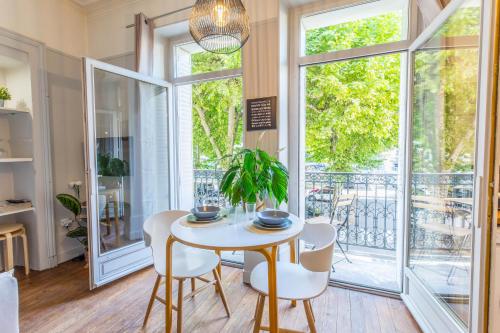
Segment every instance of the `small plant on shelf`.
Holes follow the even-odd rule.
[[[7,100],[11,100],[11,95],[8,89],[9,88],[4,87],[0,87],[0,107],[3,107],[4,105],[4,101]]]

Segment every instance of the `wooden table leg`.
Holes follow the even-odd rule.
[[[290,252],[290,262],[292,263],[296,263],[296,244],[295,239],[294,239],[289,242]],[[291,306],[295,308],[297,304],[296,300],[292,300],[291,302]]]
[[[277,281],[276,268],[277,260],[278,246],[272,246],[270,253],[264,249],[258,252],[263,254],[266,259],[268,263],[268,275],[269,309],[269,320],[270,324],[269,331],[272,333],[278,333],[279,329],[278,309],[277,286]]]
[[[166,247],[166,265],[165,288],[165,293],[166,291],[165,300],[165,333],[171,333],[172,323],[172,263],[172,248],[175,241],[173,237],[169,236]]]
[[[221,280],[222,282],[222,273],[221,252],[220,250],[216,250],[215,252],[219,258],[219,262],[216,269],[219,275],[219,277]],[[215,286],[215,291],[218,292],[219,292],[219,290],[217,284]]]

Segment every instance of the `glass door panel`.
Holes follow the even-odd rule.
[[[151,215],[170,208],[169,163],[169,149],[168,84],[164,82],[155,82],[139,74],[92,60],[86,58],[87,142],[88,183],[90,187],[89,210],[91,265],[93,285],[97,286],[117,278],[151,263],[151,251],[145,247],[143,235],[143,223]]]
[[[406,71],[406,54],[394,53],[360,58],[304,67],[303,73],[305,83],[303,92],[304,100],[305,124],[303,129],[305,136],[304,164],[305,174],[305,191],[303,195],[306,223],[331,223],[338,229],[338,240],[334,256],[332,277],[335,281],[394,292],[401,291],[401,278],[400,271],[402,254],[397,237],[401,234],[402,220],[398,211],[402,190],[400,172],[400,110],[404,110],[405,100],[401,93]]]
[[[413,78],[412,147],[410,204],[409,266],[412,271],[448,312],[452,314],[467,326],[469,318],[472,246],[474,172],[475,156],[475,138],[479,61],[480,1],[467,1],[453,14],[431,38],[414,52]]]

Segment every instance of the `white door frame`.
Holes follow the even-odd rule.
[[[490,116],[491,100],[491,77],[493,62],[491,58],[491,47],[494,43],[491,39],[492,23],[492,6],[491,1],[482,1],[481,43],[480,47],[479,64],[478,104],[476,116],[476,145],[474,195],[473,256],[471,260],[471,275],[469,328],[458,322],[452,314],[446,309],[441,304],[414,273],[409,268],[409,223],[405,227],[406,238],[405,255],[405,270],[404,289],[401,297],[421,327],[425,332],[484,332],[485,322],[485,316],[484,305],[487,288],[485,277],[488,264],[483,259],[488,257],[487,240],[489,236],[488,219],[488,201],[492,199],[488,195],[488,183],[490,152],[489,153],[491,126]],[[453,0],[447,6],[418,37],[409,48],[410,53],[408,71],[408,109],[407,134],[409,138],[407,142],[406,181],[406,188],[410,189],[411,163],[412,111],[414,51],[427,42],[442,26],[445,21],[455,13],[466,0]],[[407,190],[405,196],[405,208],[404,219],[409,222],[411,191]]]
[[[109,72],[129,78],[167,88],[168,128],[168,138],[170,143],[175,142],[173,136],[172,85],[165,81],[153,78],[149,76],[93,59],[83,58],[85,105],[85,136],[86,150],[85,168],[87,189],[89,244],[90,263],[89,268],[90,288],[92,289],[113,281],[147,266],[152,264],[151,250],[145,246],[144,240],[99,255],[100,242],[96,228],[99,219],[98,206],[98,186],[96,170],[96,148],[94,143],[95,135],[94,69],[98,69]],[[177,197],[175,182],[170,181],[174,178],[175,170],[173,166],[175,159],[175,150],[170,148],[169,155],[170,180],[169,185],[171,195],[169,205],[171,207],[176,207]]]

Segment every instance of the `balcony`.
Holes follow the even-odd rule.
[[[399,190],[398,175],[389,173],[381,174],[325,172],[306,172],[305,178],[304,209],[306,221],[328,223],[333,213],[337,224],[339,245],[336,250],[333,265],[334,272],[332,276],[337,281],[395,291],[399,290],[399,268],[397,251],[403,250],[397,239],[401,232],[400,211],[403,206],[401,202],[403,195]],[[473,175],[469,173],[455,174],[414,174],[412,178],[412,202],[410,210],[411,220],[409,242],[410,251],[414,253],[409,266],[424,273],[429,265],[437,265],[442,268],[437,272],[429,270],[429,277],[438,282],[436,287],[441,294],[454,295],[461,295],[464,286],[460,285],[460,281],[467,281],[459,276],[469,273],[466,268],[467,258],[470,254],[470,229],[472,206]],[[195,199],[226,206],[225,199],[217,189],[224,172],[219,170],[195,170]],[[242,255],[238,253],[229,253],[224,255],[226,260],[242,262]],[[351,205],[335,204],[338,197],[353,197]],[[345,250],[345,257],[340,250]]]

